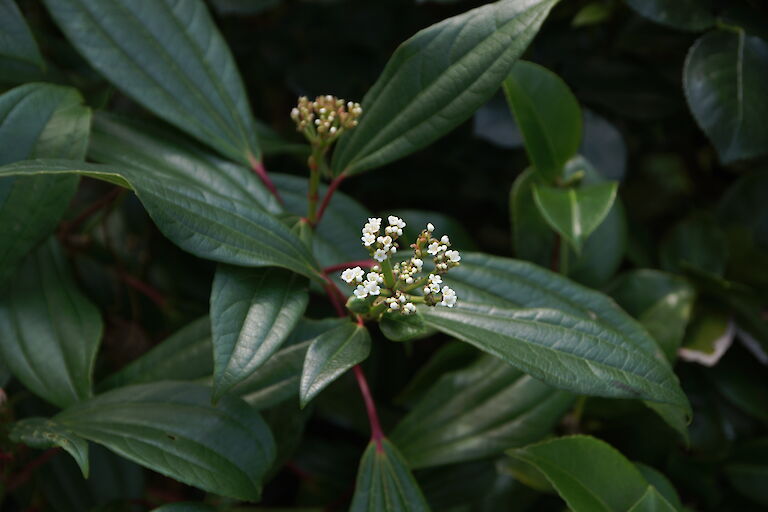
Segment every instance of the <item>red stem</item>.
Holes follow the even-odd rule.
[[[256,160],[253,156],[249,154],[248,159],[251,165],[252,170],[257,174],[267,188],[280,203],[283,204],[282,198],[281,198],[277,189],[274,184],[269,177],[269,176],[265,167],[261,161]]]
[[[62,223],[61,232],[60,230],[61,236],[65,238],[69,233],[75,229],[92,215],[101,209],[112,203],[124,190],[120,187],[115,187],[102,197],[90,205],[77,216],[76,218],[69,222]]]
[[[59,452],[60,448],[53,448],[46,451],[38,457],[30,462],[8,485],[6,489],[9,492],[19,487],[28,481],[36,469],[43,465]]]
[[[316,219],[315,224],[319,223],[334,193],[341,183],[347,176],[343,173],[333,179],[328,187],[326,193],[320,206],[318,210]]]
[[[352,267],[359,266],[363,268],[370,268],[376,265],[376,262],[372,260],[358,260],[356,261],[351,261],[338,264],[327,267],[323,269],[323,273],[327,275],[327,274]]]
[[[162,308],[166,305],[166,299],[163,294],[147,283],[136,277],[126,274],[119,273],[119,277],[129,286],[143,294],[159,307]]]
[[[366,378],[360,365],[355,365],[353,369],[356,379],[365,403],[366,410],[370,423],[372,434],[371,439],[376,442],[378,452],[383,452],[382,441],[384,437],[373,398],[370,391]]]

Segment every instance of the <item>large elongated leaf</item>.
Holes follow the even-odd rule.
[[[28,446],[39,449],[48,449],[54,447],[60,447],[69,453],[77,463],[81,470],[83,477],[88,478],[89,474],[89,453],[87,441],[74,434],[54,421],[44,418],[28,418],[14,424],[8,437],[13,441],[26,444]]]
[[[215,26],[202,0],[46,0],[46,4],[54,19],[74,45],[97,70],[129,96],[159,116],[230,158],[247,164],[260,156],[248,100],[239,73],[226,43]]]
[[[4,141],[0,149],[0,165],[29,158],[61,158],[84,159],[90,123],[90,109],[82,105],[82,97],[75,89],[47,84],[28,84],[11,90],[0,96],[0,140]],[[73,197],[79,179],[73,176],[54,177],[7,177],[0,179],[0,283],[13,274],[24,255],[51,233]]]
[[[57,415],[54,420],[81,437],[103,445],[122,456],[175,479],[211,492],[240,499],[255,501],[259,499],[262,479],[275,456],[274,439],[259,413],[238,398],[226,396],[215,407],[210,404],[210,388],[191,383],[163,382],[131,386],[114,390],[72,407]]]
[[[313,340],[306,354],[300,384],[300,399],[302,408],[323,389],[353,366],[365,360],[369,356],[371,343],[370,335],[364,326],[346,322],[345,324],[324,333]]]
[[[690,406],[674,374],[666,361],[657,359],[632,344],[627,337],[594,321],[573,316],[552,309],[509,309],[463,302],[456,308],[420,308],[427,324],[506,361],[517,368],[555,387],[582,394],[621,398],[635,398],[670,404],[689,412]]]
[[[27,24],[14,0],[0,0],[0,81],[5,82],[17,75],[42,70],[45,66],[37,45]]]
[[[220,266],[215,276],[211,296],[211,316],[213,333],[214,361],[214,396],[218,397],[253,373],[278,350],[291,333],[301,318],[309,300],[306,280],[297,275],[281,269],[249,269],[240,267]]]
[[[285,268],[309,277],[320,279],[312,256],[301,240],[276,218],[249,203],[231,198],[217,191],[167,176],[147,174],[137,168],[112,165],[78,164],[68,161],[46,160],[32,160],[0,167],[0,176],[52,174],[56,175],[77,174],[92,177],[133,189],[161,231],[183,249],[199,257],[242,266],[276,266]]]
[[[438,379],[392,433],[391,438],[413,468],[429,467],[491,456],[512,447],[521,446],[540,439],[548,433],[573,402],[573,395],[552,388],[514,368],[500,359],[486,355],[467,368],[447,374]]]
[[[742,29],[737,32],[721,30],[707,33],[693,45],[686,60],[684,74],[684,86],[689,106],[699,125],[711,140],[723,163],[760,156],[768,153],[768,133],[762,124],[768,113],[768,99],[764,93],[768,88],[768,43],[759,37],[747,35]]]
[[[404,156],[432,142],[465,120],[492,96],[537,32],[548,13],[557,0],[500,0],[438,23],[417,33],[398,48],[377,81],[365,97],[363,103],[364,114],[359,126],[341,142],[334,156],[332,167],[336,173],[354,174],[380,166]]]
[[[525,140],[525,147],[533,167],[545,178],[546,182],[551,183],[562,175],[565,163],[575,155],[581,142],[582,130],[582,121],[581,110],[576,99],[566,84],[555,74],[543,67],[530,62],[520,61],[515,64],[503,85],[507,100]]]
[[[374,440],[369,444],[364,454],[359,467],[354,496],[350,508],[350,512],[426,512],[430,510],[415,480],[409,471],[407,463],[389,440],[382,439],[380,448]]]
[[[56,239],[50,239],[27,258],[15,278],[0,297],[0,355],[14,376],[33,392],[56,406],[66,407],[91,396],[92,371],[102,332],[102,321],[98,309],[78,291]]]

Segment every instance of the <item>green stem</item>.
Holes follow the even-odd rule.
[[[425,285],[428,281],[428,276],[424,276],[416,280],[405,288],[404,291],[409,292]]]
[[[307,199],[308,209],[307,218],[310,223],[314,225],[317,219],[318,192],[320,181],[320,164],[323,158],[322,148],[314,147],[311,155],[308,160],[310,172],[309,191],[308,189]]]
[[[384,278],[384,283],[387,288],[394,290],[395,284],[395,280],[392,266],[390,258],[386,258],[381,264],[382,273]]]

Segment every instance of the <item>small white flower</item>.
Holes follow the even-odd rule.
[[[431,290],[429,286],[428,286],[426,287],[425,287],[423,291],[424,291],[424,294],[430,294],[431,292]]]
[[[414,282],[413,278],[409,276],[405,280],[406,284],[412,284]]]
[[[367,280],[363,282],[363,285],[367,293],[372,296],[381,294],[380,293],[380,288],[376,281],[369,281]]]
[[[399,229],[405,228],[406,224],[401,218],[392,215],[388,217],[388,221],[390,225]]]
[[[432,223],[428,223],[426,228],[429,233],[433,232],[435,228],[433,224]]]
[[[429,286],[430,292],[433,293],[438,293],[440,292],[440,288],[439,284],[435,283],[431,283]]]
[[[383,276],[380,274],[376,272],[370,272],[366,275],[366,279],[371,282],[378,283],[382,283],[383,281]]]
[[[462,259],[461,258],[459,251],[454,250],[450,250],[445,252],[445,256],[447,257],[450,262],[458,262]]]
[[[456,304],[457,298],[455,291],[448,287],[449,286],[444,286],[442,290],[442,301],[438,304],[444,306],[451,308]]]
[[[441,238],[441,243],[446,244],[450,244],[449,238],[447,235],[443,235]]]
[[[394,246],[393,246],[389,248],[389,252],[393,254],[395,254],[397,252],[397,248]]]
[[[399,309],[400,305],[396,302],[391,302],[389,306],[391,308],[389,309],[395,310]]]
[[[361,282],[364,274],[363,270],[358,266],[357,267],[351,268],[346,269],[341,275],[342,280],[350,284],[354,281]]]
[[[434,274],[430,274],[429,276],[429,280],[430,284],[438,284],[442,283],[442,278],[440,275]]]
[[[386,259],[388,255],[387,252],[381,249],[377,249],[374,253],[373,258],[378,261],[382,262]]]
[[[407,302],[407,298],[406,295],[400,295],[399,300],[402,304],[403,303]]]
[[[423,260],[422,260],[418,258],[412,258],[411,263],[416,269],[416,270],[420,272],[422,268],[423,264]]]
[[[379,243],[386,247],[387,246],[391,245],[393,241],[391,237],[387,235],[388,236],[380,236],[375,240]]]
[[[376,240],[376,238],[373,234],[369,233],[365,233],[361,239],[364,245],[364,246],[368,247],[374,244]]]
[[[440,245],[439,247],[439,251],[443,252],[447,250],[447,246],[445,245]]]
[[[362,299],[366,297],[367,297],[368,293],[366,289],[366,287],[361,284],[357,286],[353,293],[358,299]]]
[[[403,309],[403,313],[406,314],[410,314],[415,312],[416,308],[414,304],[409,302],[409,303],[404,304]]]
[[[441,245],[437,242],[432,242],[428,247],[427,252],[432,255],[437,255],[440,250]]]

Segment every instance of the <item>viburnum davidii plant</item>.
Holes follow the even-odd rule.
[[[486,0],[392,2],[197,0],[0,0],[0,509],[11,511],[502,511],[745,511],[765,509],[768,450],[767,350],[768,159],[768,51],[761,2]]]

